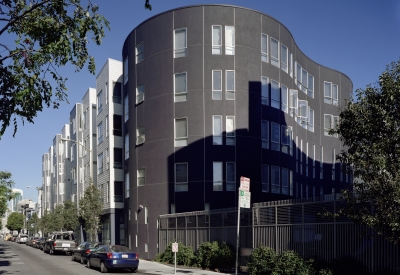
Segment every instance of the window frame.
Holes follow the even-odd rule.
[[[174,38],[173,44],[174,48],[174,58],[186,57],[188,55],[187,46],[187,28],[185,27],[186,28],[181,28],[175,29],[173,30]],[[179,31],[183,31],[181,30],[185,30],[185,46],[182,48],[176,48],[176,32]],[[182,51],[183,50],[184,55],[178,56],[177,57],[177,52],[180,53],[177,51]]]
[[[225,55],[235,55],[235,26],[225,26]],[[231,43],[229,43],[231,45],[229,46],[228,46],[228,42],[229,42],[227,33],[227,29],[229,28],[232,28],[233,37]],[[232,52],[229,52],[230,51]]]
[[[125,173],[125,183],[124,181],[125,187],[125,198],[129,198],[130,196],[130,179],[129,172],[127,173]]]
[[[271,122],[271,148],[269,149],[276,151],[281,151],[280,145],[281,143],[281,136],[280,131],[281,129],[280,124],[279,124],[275,122]],[[279,133],[275,134],[274,133],[276,129],[278,132]]]
[[[174,191],[177,192],[183,192],[188,191],[188,163],[186,162],[182,162],[184,163],[175,163],[174,166],[174,176],[175,186]],[[186,167],[186,181],[178,182],[177,181],[177,165],[185,165]],[[177,190],[177,188],[178,186],[182,187],[182,190]]]
[[[281,68],[284,72],[288,73],[289,61],[289,54],[288,54],[289,52],[288,47],[281,43]],[[286,55],[285,57],[284,55],[283,48],[286,48]],[[286,60],[286,64],[284,61],[284,56],[285,58]]]
[[[123,67],[123,76],[124,80],[123,78],[124,84],[123,82],[124,86],[128,81],[128,77],[129,65],[129,56],[126,56],[125,60],[124,58]]]
[[[264,62],[268,63],[269,59],[268,56],[269,58],[268,51],[269,47],[268,46],[268,35],[264,33],[261,33],[261,61]],[[266,46],[266,52],[263,52],[263,44],[264,38],[267,40],[265,42]]]
[[[213,145],[223,145],[223,116],[221,115],[213,115],[212,118],[212,131],[213,141]],[[215,119],[218,118],[220,119],[220,134],[218,135],[215,131]]]
[[[225,122],[226,122],[225,126],[226,132],[226,145],[229,146],[235,146],[235,137],[236,139],[235,130],[235,116],[226,116]],[[232,120],[233,122],[232,131],[228,130],[228,126],[230,122],[228,122],[228,120]]]
[[[236,179],[236,163],[234,162],[229,161],[227,162],[226,163],[226,191],[235,191],[236,189],[236,183],[235,185]],[[231,172],[227,170],[231,169],[227,167],[229,167],[229,164],[233,164],[233,180],[230,180],[229,177],[229,172]]]
[[[280,194],[281,192],[280,188],[281,186],[281,174],[280,167],[278,166],[271,165],[270,177],[271,185],[271,193]],[[278,172],[278,174],[277,185],[276,182],[274,180],[274,176],[275,176],[273,172]],[[273,171],[274,170],[276,171]]]
[[[98,115],[102,112],[103,108],[103,100],[102,96],[103,90],[99,90],[101,91],[97,94],[97,115]]]
[[[139,145],[144,143],[145,141],[145,126],[138,126],[136,129],[136,145]]]
[[[138,104],[144,101],[145,91],[145,89],[144,84],[140,84],[140,85],[136,87],[136,104]]]
[[[272,65],[277,67],[280,68],[280,44],[279,40],[276,39],[272,37],[270,37],[270,55],[271,63]],[[271,42],[276,41],[277,43],[277,54],[276,58],[272,53],[273,49],[272,45],[276,45]]]
[[[261,174],[262,192],[267,193],[269,193],[270,189],[269,186],[270,180],[270,176],[269,165],[267,164],[262,164]],[[265,173],[265,167],[266,169],[266,176]]]
[[[271,102],[271,107],[275,108],[276,109],[281,109],[281,103],[280,98],[281,94],[280,88],[280,84],[278,81],[271,79],[270,84]],[[273,87],[275,83],[277,84],[277,88],[276,93]],[[276,100],[276,95],[279,98],[277,99]]]
[[[126,123],[129,119],[129,95],[126,95],[124,99],[124,122]]]
[[[223,162],[221,161],[214,161],[213,164],[213,191],[224,191],[223,186]],[[216,177],[216,169],[215,171],[216,166],[217,164],[219,169],[220,168],[220,181],[215,181],[218,180]]]
[[[333,90],[332,88],[333,84],[332,82],[324,81],[324,103],[328,104],[332,104],[332,90]],[[331,86],[330,87],[330,91],[327,91],[327,85]]]
[[[307,95],[312,98],[314,98],[314,76],[309,73],[308,74],[308,84]]]
[[[235,70],[226,70],[225,73],[225,99],[228,100],[235,100]],[[233,90],[229,90],[228,87],[228,73],[231,73],[229,72],[233,72]],[[232,95],[230,98],[228,95],[228,94]]]
[[[97,145],[101,144],[103,141],[103,128],[102,121],[100,121],[97,125]]]
[[[262,148],[264,149],[268,149],[270,148],[269,143],[269,132],[270,134],[269,125],[269,121],[267,120],[261,120],[261,138]],[[263,132],[266,131],[266,135],[263,135]]]
[[[140,168],[138,169],[137,170],[137,186],[145,186],[145,182],[146,174],[145,175],[146,169],[144,168]],[[143,172],[143,174],[142,176],[140,172]],[[141,183],[142,182],[144,183]]]
[[[126,135],[125,133],[124,141],[125,155],[124,153],[125,157],[125,160],[129,159],[129,150],[130,152],[129,148],[130,150],[129,145],[129,131]]]
[[[98,154],[97,157],[97,175],[101,175],[104,171],[103,166],[103,152],[102,152]]]
[[[222,42],[223,38],[222,29],[222,25],[213,25],[211,26],[212,42],[212,55],[222,55]],[[219,27],[220,37],[220,44],[214,44],[214,27]],[[213,51],[218,50],[219,50],[219,53],[216,53]]]
[[[270,104],[270,85],[269,78],[264,76],[261,76],[261,103],[262,105],[269,106]],[[267,96],[264,95],[266,94]]]
[[[140,42],[140,43],[136,45],[135,50],[136,60],[136,64],[140,63],[143,59],[144,61],[144,41]],[[141,52],[138,51],[138,50],[140,46],[143,46],[143,48]],[[139,59],[140,55],[142,56],[140,60]]]
[[[286,113],[288,113],[289,108],[288,105],[288,95],[289,89],[285,85],[281,85],[280,87],[281,93],[281,110]]]
[[[338,106],[339,88],[337,84],[333,84],[332,82],[332,104],[336,106]],[[336,96],[335,93],[335,86],[336,88]]]
[[[222,70],[212,70],[212,100],[222,100],[223,98],[222,93],[223,89]],[[214,72],[219,72],[220,74],[220,90],[216,89],[215,90],[214,83]],[[215,95],[219,95],[219,99],[217,96]]]
[[[174,121],[174,138],[175,142],[174,143],[174,147],[180,147],[187,146],[188,144],[188,118],[186,117],[183,117],[179,118],[175,118]],[[186,122],[186,136],[184,137],[177,137],[176,126],[177,119],[178,120],[185,120]],[[183,145],[178,144],[179,141],[185,141],[185,144]]]
[[[331,128],[332,130],[333,122],[333,115],[329,114],[324,114],[324,136],[332,136],[328,134],[330,133],[328,133]],[[327,125],[327,117],[330,117],[330,122],[329,124],[331,125]],[[330,127],[327,127],[328,126]]]
[[[187,72],[180,72],[178,73],[174,73],[174,102],[182,102],[187,101],[188,91],[187,86],[188,88],[187,77]],[[184,92],[177,92],[176,88],[177,76],[179,76],[180,75],[185,75],[184,82],[185,80],[184,87],[185,88]],[[181,99],[179,98],[184,98],[184,100],[178,100],[176,99]]]

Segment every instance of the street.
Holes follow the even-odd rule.
[[[36,249],[26,245],[8,241],[0,240],[0,274],[37,275],[53,275],[55,274],[60,275],[83,274],[100,274],[100,269],[88,269],[86,266],[74,261],[71,261],[71,257],[64,254],[59,254],[52,256],[43,252],[42,250]],[[132,274],[128,271],[110,271],[114,274]],[[142,274],[139,266],[139,272],[133,274]]]

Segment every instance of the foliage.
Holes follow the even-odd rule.
[[[86,189],[84,193],[84,197],[80,200],[79,207],[79,216],[83,219],[84,223],[84,228],[88,234],[91,242],[97,241],[97,233],[102,230],[100,228],[101,216],[103,208],[100,198],[101,198],[100,192],[96,185],[95,186],[92,182]]]
[[[336,128],[330,130],[330,134],[337,133],[344,144],[346,150],[341,151],[338,157],[345,166],[348,173],[351,168],[354,176],[353,190],[345,190],[342,196],[346,199],[348,207],[340,212],[360,223],[368,226],[387,239],[396,243],[400,240],[400,164],[399,160],[400,154],[400,60],[390,64],[381,75],[378,82],[356,92],[356,99],[350,98],[342,109],[340,114],[339,123]]]
[[[50,215],[50,226],[49,226],[52,232],[55,231],[62,231],[63,229],[64,221],[63,210],[64,212],[64,207],[62,204],[58,204]]]
[[[176,261],[177,265],[190,266],[194,265],[196,261],[196,257],[195,256],[192,248],[184,246],[180,241],[178,244],[178,251],[176,254]],[[157,254],[155,260],[158,262],[173,264],[174,262],[174,252],[172,252],[172,241],[166,248],[164,252]]]
[[[34,212],[31,216],[29,220],[27,222],[27,227],[30,233],[37,234],[39,231],[39,226],[40,220],[36,212]]]
[[[0,217],[1,217],[6,213],[7,209],[7,202],[13,198],[12,188],[15,184],[13,180],[11,180],[11,173],[6,171],[0,171]]]
[[[315,273],[312,266],[312,260],[306,261],[296,253],[290,250],[289,251],[285,251],[280,255],[278,256],[276,260],[273,275],[307,275]]]
[[[53,231],[51,228],[50,223],[51,217],[50,213],[46,209],[43,214],[41,218],[40,217],[39,228],[41,232],[45,235],[47,235]]]
[[[63,228],[68,231],[73,231],[77,228],[79,224],[78,217],[78,210],[76,204],[69,200],[68,200],[64,202],[64,213],[63,211],[64,223]]]
[[[263,246],[261,246],[253,250],[252,254],[250,255],[248,263],[247,262],[248,273],[252,275],[271,275],[276,265],[275,260],[277,256],[276,252],[271,248]]]
[[[235,256],[233,248],[227,244],[216,241],[212,242],[205,242],[201,244],[196,254],[197,258],[197,264],[202,267],[200,268],[214,270],[217,268],[230,268],[235,266]]]
[[[12,212],[8,217],[6,227],[11,231],[20,231],[23,227],[24,229],[24,215],[20,213],[16,212]]]

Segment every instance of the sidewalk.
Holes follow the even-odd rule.
[[[171,266],[151,261],[148,261],[140,259],[138,273],[157,275],[170,274],[174,274],[174,267],[173,265]],[[229,275],[233,275],[236,273],[221,273],[210,271],[204,270],[197,268],[193,268],[187,267],[183,268],[177,266],[176,270],[176,274],[202,275],[220,275],[224,274]],[[244,274],[242,273],[237,273],[240,274]]]

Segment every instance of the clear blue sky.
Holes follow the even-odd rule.
[[[385,69],[386,64],[400,59],[400,1],[396,0],[301,0],[219,0],[215,2],[202,0],[150,0],[153,7],[152,11],[144,10],[144,0],[91,0],[100,6],[100,12],[111,22],[111,31],[107,31],[102,45],[89,44],[90,53],[95,57],[98,73],[108,58],[121,60],[122,46],[127,35],[140,23],[150,17],[164,11],[182,6],[207,3],[236,5],[256,10],[272,16],[288,28],[301,50],[315,62],[342,72],[349,76],[353,82],[354,89],[365,88],[366,85],[377,81],[378,77]],[[23,127],[21,122],[16,136],[12,137],[13,129],[8,129],[0,142],[0,171],[7,170],[12,173],[16,186],[24,191],[24,197],[37,201],[37,192],[34,188],[26,189],[28,185],[35,187],[41,186],[41,159],[43,154],[48,151],[54,137],[68,121],[69,115],[74,103],[80,102],[88,87],[95,87],[95,76],[85,71],[75,73],[73,68],[67,67],[61,70],[62,75],[70,79],[67,83],[70,104],[63,103],[59,109],[45,109],[35,120],[34,124],[25,123]]]

